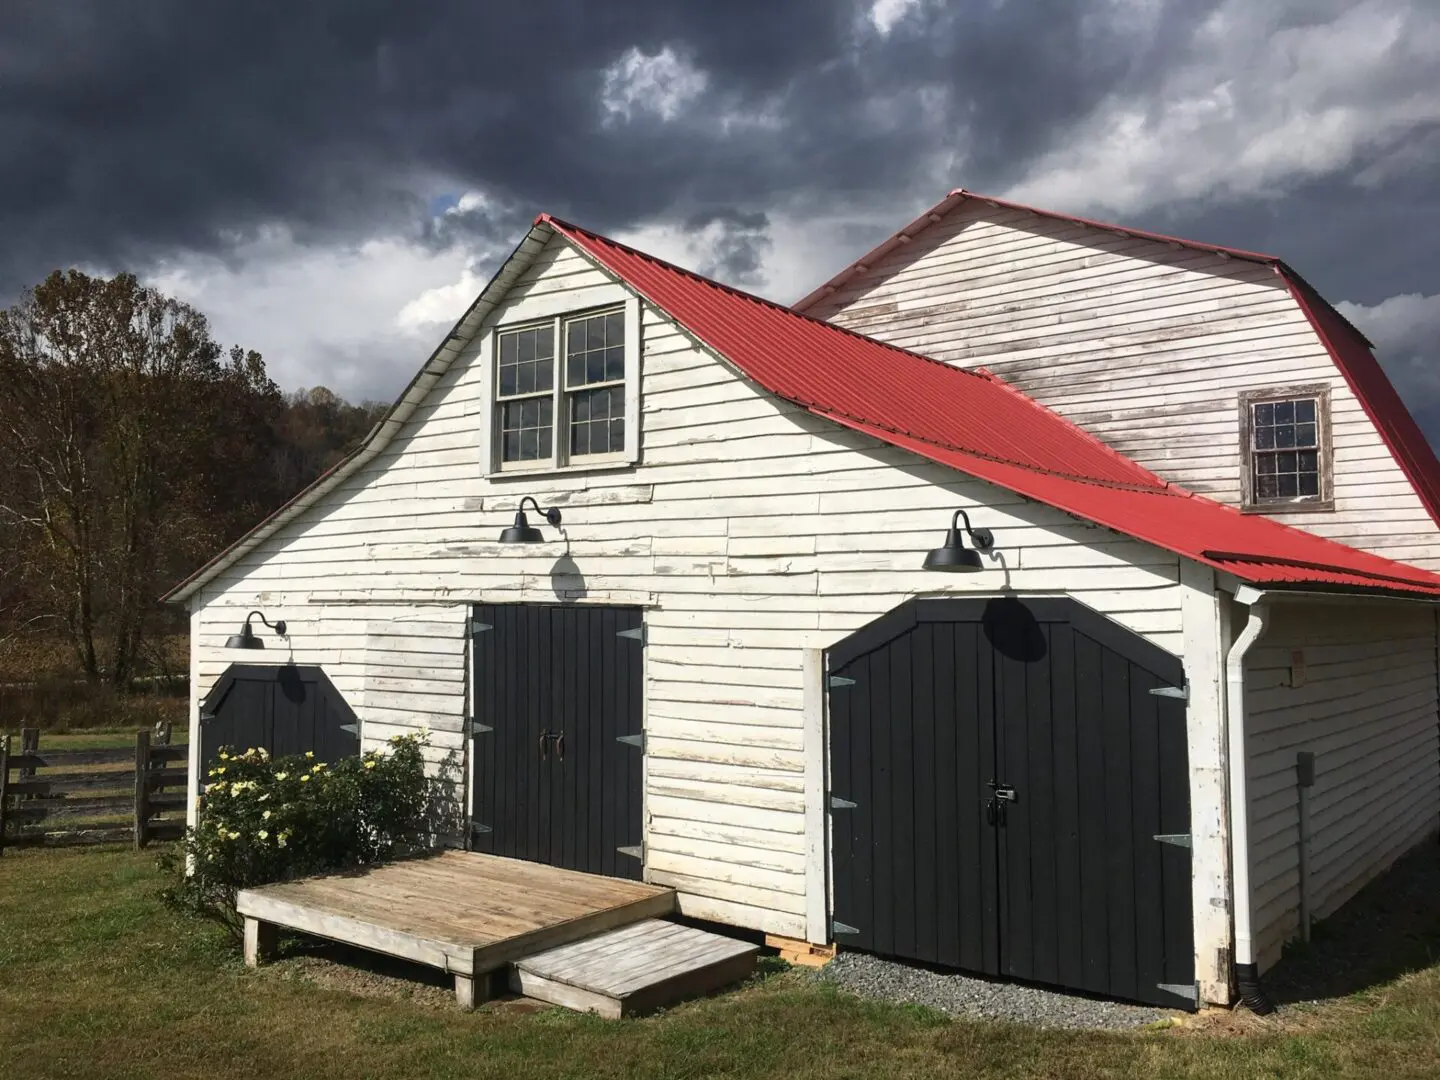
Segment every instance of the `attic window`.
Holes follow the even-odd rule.
[[[1244,510],[1265,512],[1333,509],[1329,403],[1329,388],[1323,385],[1248,392],[1241,393],[1242,476],[1242,500]]]
[[[625,302],[615,306],[552,316],[520,325],[502,326],[490,335],[488,354],[493,401],[487,473],[553,471],[622,465],[634,462],[638,443],[633,434],[638,408],[638,303]]]

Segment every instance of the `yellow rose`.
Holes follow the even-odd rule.
[[[314,751],[306,751],[304,756],[308,759],[314,759]]]
[[[260,830],[257,835],[262,841],[268,839],[270,834],[265,830]]]
[[[365,761],[364,768],[369,769],[375,768],[377,763],[374,759],[372,759]]]
[[[288,778],[288,772],[282,772],[284,771],[275,773],[275,779],[278,781],[282,781]]]
[[[306,775],[302,775],[300,779],[302,783],[307,782],[312,778],[309,774],[304,774]]]
[[[266,810],[262,815],[262,820],[269,820],[272,815],[272,811]]]

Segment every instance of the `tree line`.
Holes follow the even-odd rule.
[[[17,636],[40,635],[63,641],[74,656],[74,671],[92,682],[124,686],[143,669],[157,639],[184,627],[184,615],[159,604],[159,596],[333,465],[371,429],[386,407],[378,403],[349,404],[323,387],[283,394],[269,377],[259,352],[216,343],[204,314],[125,273],[107,279],[72,270],[54,273],[0,313],[0,646]]]

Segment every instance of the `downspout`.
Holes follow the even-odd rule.
[[[1226,659],[1228,773],[1235,977],[1242,1002],[1258,1015],[1274,1012],[1274,1007],[1260,983],[1255,958],[1253,936],[1253,899],[1251,891],[1248,828],[1247,749],[1246,741],[1244,668],[1247,653],[1265,631],[1269,616],[1268,597],[1251,589],[1243,588],[1236,593],[1237,602],[1249,604],[1248,620],[1243,630],[1234,640]]]

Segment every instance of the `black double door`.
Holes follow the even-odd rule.
[[[474,699],[472,849],[607,876],[639,879],[642,874],[642,609],[595,605],[479,605],[473,617]]]
[[[836,941],[886,955],[1138,1001],[1188,1008],[1194,980],[1187,754],[1183,700],[1157,691],[1184,686],[1180,660],[1071,600],[1006,598],[913,600],[830,650],[831,823]]]

